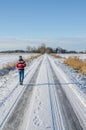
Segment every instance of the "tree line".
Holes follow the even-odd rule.
[[[84,52],[85,51],[80,52],[82,51],[78,52],[74,50],[69,51],[60,47],[55,48],[49,47],[47,47],[43,42],[40,46],[36,47],[28,45],[26,48],[26,50],[13,50],[1,51],[0,53],[42,53],[40,54],[49,53],[47,54],[52,53],[86,53],[86,51]]]
[[[60,47],[54,48],[54,49],[51,47],[45,47],[47,46],[43,43],[44,44],[41,44],[38,48],[30,46],[27,46],[27,51],[30,53],[42,53],[40,54],[49,53],[86,53],[86,52],[81,51],[83,52],[78,52],[74,50],[69,51]]]
[[[46,45],[45,44],[41,44],[41,45],[36,48],[36,47],[27,46],[27,51],[31,53],[42,53],[40,54],[48,53],[52,53],[53,51],[54,50],[50,47],[46,47]]]

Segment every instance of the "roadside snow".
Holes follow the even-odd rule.
[[[81,73],[77,70],[75,70],[71,67],[70,67],[63,63],[65,61],[62,59],[54,59],[55,64],[67,75],[68,75],[68,76],[72,83],[76,84],[76,88],[77,86],[82,92],[86,94],[86,76]]]
[[[84,91],[85,92],[84,94],[81,88],[81,84],[78,78],[76,81],[76,77],[71,77],[75,75],[72,75],[70,70],[69,67],[65,66],[64,64],[62,65],[59,60],[54,58],[50,58],[51,63],[54,69],[56,74],[59,79],[60,82],[63,87],[64,90],[68,98],[71,103],[74,110],[76,114],[79,119],[79,122],[80,120],[82,127],[83,125],[84,130],[86,129],[86,92]],[[70,76],[69,74],[70,72]],[[82,85],[83,87],[83,84]],[[85,89],[86,91],[86,88]]]

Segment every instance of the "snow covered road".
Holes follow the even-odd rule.
[[[13,110],[17,103],[19,99],[23,93],[31,79],[39,65],[41,61],[41,59],[36,59],[38,60],[34,60],[34,61],[31,65],[27,66],[25,73],[25,84],[24,86],[20,86],[18,82],[18,74],[17,70],[16,70],[12,72],[11,73],[11,74],[5,76],[7,76],[5,80],[2,84],[0,90],[0,118],[1,116],[0,121],[0,128],[2,129],[5,123],[9,117],[10,114]]]
[[[15,107],[14,112],[9,116],[8,120],[3,128],[3,130],[86,130],[86,110],[85,103],[86,103],[83,98],[81,100],[81,97],[78,98],[79,95],[76,89],[77,94],[76,96],[75,90],[72,86],[72,88],[69,86],[67,84],[65,88],[63,84],[60,83],[68,83],[69,81],[61,71],[59,73],[59,67],[54,63],[54,59],[45,54],[44,56],[43,56],[35,62],[36,63],[30,66],[34,66],[32,69],[31,73],[27,71],[25,81],[28,85],[29,82],[29,86],[22,86],[23,89],[24,87],[24,92],[27,88],[27,90],[21,97],[21,102],[17,103],[17,107]],[[19,115],[15,114],[20,111],[21,114],[23,108],[24,114],[22,116],[18,114]],[[32,76],[32,79],[35,79],[35,81],[32,80],[32,86],[30,86],[30,82]],[[39,71],[37,75],[36,74],[32,74],[36,72],[37,68],[38,68]],[[29,93],[31,87],[32,89],[31,94]],[[24,99],[24,98],[28,100],[26,102]],[[82,101],[84,101],[83,105],[82,102]],[[16,117],[14,116],[12,115],[16,115]],[[20,88],[20,86],[17,87]],[[21,92],[21,90],[18,91]],[[22,109],[20,109],[18,108],[22,108]],[[18,124],[16,123],[19,122]],[[25,108],[24,106],[25,104]],[[21,119],[22,117],[22,121]],[[19,121],[20,119],[20,123]]]

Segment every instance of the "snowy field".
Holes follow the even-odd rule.
[[[57,54],[65,58],[72,57],[77,57],[81,59],[86,61],[86,54]]]
[[[25,70],[25,77],[24,84],[23,86],[19,85],[18,80],[18,73],[17,69],[16,69],[12,71],[7,75],[2,76],[0,80],[0,130],[52,130],[86,130],[86,76],[85,76],[62,63],[61,59],[56,59],[45,54],[37,59],[33,61],[28,65],[27,66]],[[20,104],[18,104],[19,100],[22,98],[23,103],[24,96],[22,97],[22,96],[27,88],[32,86],[30,85],[31,77],[32,79],[36,78],[36,82],[32,82],[33,87],[33,91],[31,97],[27,94],[27,97],[30,103],[28,104],[27,105],[22,116],[22,121],[18,124],[15,123],[20,121],[19,115],[16,115],[15,119],[13,120],[11,124],[10,118],[13,119],[10,116],[14,110],[15,110],[16,111],[14,114],[15,115],[17,111],[18,110],[14,108],[17,104],[19,109]],[[38,69],[39,71],[38,76],[34,77],[37,70]],[[78,55],[84,59],[85,59],[85,55],[82,56]],[[21,103],[22,107],[24,105]],[[67,53],[66,56],[64,57],[67,57]],[[19,56],[14,56],[17,57]]]
[[[34,54],[22,53],[10,53],[12,54],[7,53],[9,54],[5,53],[7,54],[0,53],[0,68],[3,68],[6,64],[11,63],[15,63],[18,59],[21,54],[24,59],[29,58],[32,56],[34,56]]]

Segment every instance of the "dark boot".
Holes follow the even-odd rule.
[[[23,85],[23,82],[20,82],[20,85]]]

